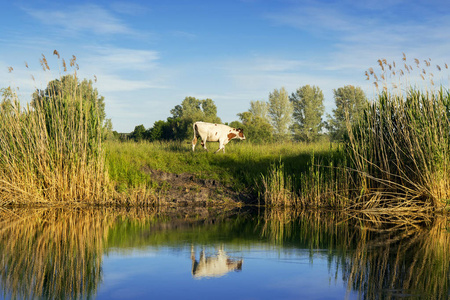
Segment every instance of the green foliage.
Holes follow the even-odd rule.
[[[215,123],[220,123],[221,121],[219,117],[217,117],[217,108],[213,100],[209,99],[200,100],[193,97],[186,97],[180,105],[175,106],[175,108],[171,110],[173,120],[174,119],[190,120],[191,122],[200,121]]]
[[[252,112],[248,111],[243,113],[239,113],[238,115],[242,123],[241,123],[247,138],[250,142],[257,143],[269,143],[273,141],[272,127],[269,122],[265,119],[257,115],[254,115]]]
[[[250,103],[250,107],[249,112],[253,115],[257,117],[259,117],[265,120],[269,121],[269,103],[261,100],[256,100],[258,101],[251,101]]]
[[[105,138],[108,133],[108,128],[113,126],[105,120],[106,116],[105,109],[104,97],[99,95],[97,89],[93,87],[93,81],[85,79],[79,83],[77,76],[69,74],[49,82],[45,90],[41,90],[37,89],[32,96],[31,106],[36,109],[42,107],[46,115],[45,118],[47,122],[47,128],[49,131],[49,135],[54,135],[51,131],[53,127],[49,124],[53,121],[54,106],[57,98],[61,106],[68,107],[74,98],[79,98],[89,106],[89,118],[79,121],[90,121],[89,127],[96,128],[98,123],[103,138]],[[87,109],[81,106],[77,106],[78,110]],[[97,132],[92,132],[93,136],[97,135]]]
[[[289,100],[288,94],[284,87],[279,90],[275,89],[272,93],[269,94],[269,107],[268,111],[269,115],[274,131],[275,137],[279,140],[288,140],[290,136],[289,133],[289,128],[292,123],[292,118],[293,108],[292,104]]]
[[[352,124],[359,119],[368,104],[368,102],[363,90],[359,87],[355,87],[350,85],[333,90],[334,94],[336,108],[332,110],[333,116],[328,115],[328,123],[327,128],[329,131],[332,139],[336,141],[342,141],[347,133],[348,125]]]
[[[322,118],[325,108],[323,104],[324,97],[321,89],[315,86],[306,85],[296,90],[296,92],[291,94],[290,100],[293,105],[293,117],[295,121],[292,127],[295,139],[308,142],[316,141],[323,125]]]
[[[130,138],[137,142],[139,142],[145,139],[146,137],[146,130],[143,124],[136,126],[134,130],[130,135]]]
[[[173,115],[167,119],[167,121],[160,120],[155,122],[152,128],[148,129],[144,139],[151,141],[184,140],[192,137],[193,133],[192,124],[196,121],[202,121],[216,123],[220,123],[221,121],[219,117],[217,117],[217,108],[213,100],[209,99],[200,100],[193,97],[187,97],[182,101],[181,105],[177,105],[169,112]]]

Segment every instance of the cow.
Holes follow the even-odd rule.
[[[221,277],[229,272],[234,271],[241,271],[242,269],[243,259],[239,259],[235,260],[229,258],[229,257],[223,249],[223,246],[219,249],[217,255],[211,256],[206,256],[203,249],[201,252],[198,262],[195,258],[195,253],[194,248],[195,247],[191,246],[192,273],[192,274],[195,279],[214,277]]]
[[[214,152],[216,153],[222,149],[225,154],[225,145],[231,140],[237,138],[241,140],[245,140],[245,137],[243,133],[243,129],[239,128],[233,128],[229,126],[223,124],[219,124],[203,122],[198,121],[193,124],[194,133],[194,137],[192,141],[192,151],[195,151],[195,147],[197,142],[197,137],[200,136],[202,140],[201,144],[207,152],[206,141],[219,142],[219,148]]]

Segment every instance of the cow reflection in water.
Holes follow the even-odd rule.
[[[194,247],[192,245],[191,249],[192,269],[192,274],[194,278],[216,277],[220,277],[226,274],[231,271],[241,271],[242,267],[243,259],[234,260],[236,259],[230,259],[222,247],[218,250],[217,254],[213,256],[206,256],[203,249],[200,253],[200,257],[198,261],[196,260],[195,255]]]

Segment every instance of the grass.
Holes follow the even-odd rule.
[[[310,144],[296,143],[289,143],[257,145],[246,142],[231,143],[227,145],[227,152],[216,154],[199,150],[192,152],[190,148],[190,143],[184,142],[143,142],[139,143],[131,142],[122,143],[110,141],[105,144],[108,169],[112,181],[116,183],[116,189],[123,191],[128,189],[141,188],[153,189],[157,187],[150,170],[159,170],[175,174],[188,173],[193,174],[200,178],[217,180],[234,189],[252,194],[256,197],[260,193],[262,197],[269,197],[268,187],[272,182],[273,173],[282,172],[280,179],[288,178],[288,174],[303,174],[302,181],[294,182],[288,187],[281,183],[277,185],[281,192],[286,194],[284,203],[277,201],[271,201],[271,205],[293,205],[293,198],[287,195],[297,195],[301,182],[305,183],[313,184],[306,174],[314,167],[317,162],[323,162],[328,165],[341,156],[339,147],[326,142]],[[325,181],[323,176],[317,180]],[[281,164],[283,171],[278,170]],[[305,196],[301,198],[306,203]]]

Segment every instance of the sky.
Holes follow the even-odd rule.
[[[348,85],[361,86],[370,100],[375,94],[374,79],[366,80],[365,72],[371,67],[380,72],[377,60],[384,58],[390,65],[395,61],[398,70],[405,61],[415,68],[414,59],[429,61],[426,77],[448,87],[448,70],[443,66],[450,61],[450,3],[446,0],[408,1],[392,0],[342,0],[338,1],[244,0],[210,1],[202,0],[92,1],[2,0],[0,6],[0,88],[11,86],[17,89],[21,101],[28,103],[35,88],[45,88],[48,82],[65,74],[61,62],[62,57],[67,63],[75,56],[79,68],[77,77],[95,80],[94,86],[105,99],[107,117],[112,119],[113,129],[119,132],[132,132],[135,126],[142,124],[149,129],[155,122],[171,116],[170,111],[187,96],[203,99],[210,98],[216,103],[219,118],[224,122],[239,120],[237,114],[249,110],[250,101],[261,100],[267,101],[270,92],[283,87],[291,94],[304,85],[315,85],[323,91],[326,113],[331,114],[334,107],[333,90]],[[44,54],[51,69],[44,72],[40,63]],[[52,53],[58,51],[60,59]]]

